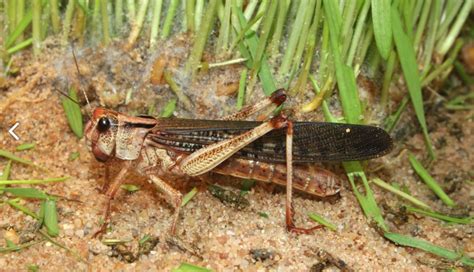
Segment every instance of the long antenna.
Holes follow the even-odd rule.
[[[71,101],[77,104],[78,105],[80,105],[80,103],[66,93],[58,89],[55,89],[55,91],[59,92],[59,93],[67,98]]]
[[[85,91],[82,87],[82,81],[83,77],[81,73],[80,72],[77,60],[75,53],[75,49],[73,44],[71,42],[72,53],[74,61],[79,78],[79,82],[80,84],[79,88],[82,92],[86,100],[87,104],[89,107],[90,110],[91,108],[91,106],[87,95]],[[92,118],[90,113],[87,111],[86,111],[89,116],[89,118]]]

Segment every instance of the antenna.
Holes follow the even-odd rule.
[[[74,61],[79,78],[79,82],[80,84],[79,88],[82,92],[86,100],[87,104],[89,107],[90,110],[91,108],[91,106],[89,100],[85,91],[82,87],[82,81],[83,77],[81,73],[80,72],[77,60],[75,53],[75,49],[73,43],[71,43],[72,53]],[[86,111],[89,116],[89,118],[92,118],[90,112]]]

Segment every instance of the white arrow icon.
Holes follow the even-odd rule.
[[[21,123],[17,122],[8,130],[8,132],[14,139],[18,141],[20,139],[19,136],[17,136],[14,132],[14,131],[20,124]]]

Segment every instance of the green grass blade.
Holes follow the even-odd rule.
[[[9,178],[11,170],[12,160],[8,160],[8,161],[2,172],[0,172],[1,173],[3,173],[0,176],[0,182],[10,179]],[[5,186],[4,184],[0,184],[0,195],[3,194],[4,191],[1,189],[5,188]]]
[[[388,227],[383,219],[382,214],[376,202],[374,197],[373,192],[369,185],[366,177],[359,162],[347,162],[342,164],[345,169],[354,193],[360,204],[366,217],[370,219],[375,221],[379,227],[385,231],[388,231]],[[359,191],[355,183],[356,178],[361,178],[365,191],[365,195]]]
[[[319,215],[314,213],[309,213],[308,216],[314,221],[322,225],[323,225],[333,231],[336,231],[337,229],[337,228],[334,224],[330,222],[326,219]]]
[[[64,47],[68,44],[68,39],[70,32],[71,23],[74,13],[74,12],[76,1],[68,1],[68,2],[64,16],[64,21],[63,19],[62,27],[61,42]],[[94,7],[95,11],[98,11],[98,1],[100,0],[96,0],[95,3]],[[94,19],[96,16],[95,12],[94,14],[93,19],[94,22],[94,26],[98,24]]]
[[[155,4],[153,9],[153,13],[151,26],[150,39],[150,47],[152,48],[156,45],[158,35],[162,8],[163,2],[162,0],[155,0]]]
[[[360,42],[360,39],[367,35],[366,29],[365,25],[367,16],[370,6],[371,1],[365,1],[359,13],[351,43],[349,50],[346,57],[346,63],[347,65],[351,65],[353,63],[357,48],[362,48],[364,44]],[[358,45],[361,44],[361,46]]]
[[[425,74],[429,70],[433,56],[433,51],[436,41],[435,37],[438,30],[439,23],[441,16],[442,9],[441,4],[442,6],[441,0],[435,0],[432,7],[433,10],[428,23],[427,32],[424,43],[423,54],[421,62],[423,63],[423,70],[422,74]]]
[[[33,9],[32,18],[32,34],[33,52],[36,57],[41,51],[41,26],[42,6],[40,0],[33,0],[32,3],[32,11]]]
[[[400,245],[405,246],[417,248],[447,259],[453,261],[459,261],[465,265],[474,266],[474,259],[464,256],[456,252],[434,245],[426,241],[408,236],[403,235],[395,233],[390,233],[386,232],[388,233],[384,233],[384,237]]]
[[[267,47],[267,42],[270,36],[271,30],[273,23],[273,18],[275,15],[277,8],[279,2],[275,1],[270,3],[269,10],[265,12],[265,16],[262,31],[261,30],[262,35],[259,38],[258,44],[254,58],[253,66],[251,70],[250,75],[249,89],[252,90],[262,63],[262,59],[264,55],[265,51]]]
[[[7,38],[6,42],[5,43],[5,48],[9,48],[13,45],[16,40],[24,31],[30,24],[32,20],[32,18],[33,12],[31,8],[24,16],[14,30]]]
[[[244,68],[242,71],[241,76],[239,82],[239,87],[237,99],[237,110],[241,110],[244,104],[245,98],[246,83],[247,77],[248,69]]]
[[[269,47],[269,55],[272,56],[276,56],[278,53],[280,44],[282,39],[281,38],[283,34],[283,30],[285,25],[289,20],[285,22],[289,7],[289,1],[282,1],[279,3],[278,10],[278,14],[277,16],[274,30],[272,40]]]
[[[128,40],[127,44],[128,48],[132,48],[132,47],[139,35],[145,19],[145,15],[147,11],[148,7],[149,0],[142,0],[141,2],[140,0],[140,5],[138,13],[136,19],[135,17],[135,22],[132,26]]]
[[[47,233],[42,230],[39,230],[38,233],[40,233],[46,240],[55,245],[65,250],[70,253],[78,260],[84,263],[89,263],[84,259],[83,259],[81,255],[76,251],[72,249],[67,247],[67,246],[56,241]]]
[[[109,18],[108,17],[109,14],[107,10],[108,8],[108,1],[106,0],[100,0],[100,9],[102,20],[102,36],[104,45],[106,46],[110,43],[111,39],[110,34]]]
[[[198,191],[197,187],[194,187],[193,189],[184,196],[182,200],[181,207],[185,206],[197,193]]]
[[[161,117],[166,118],[170,117],[174,114],[173,113],[175,110],[177,102],[177,99],[171,99],[165,106],[162,111],[160,115]]]
[[[422,36],[426,29],[426,25],[429,16],[433,16],[430,14],[431,6],[433,1],[429,0],[431,1],[424,1],[424,4],[422,9],[420,18],[416,27],[416,32],[413,41],[414,48],[419,48],[420,43]],[[408,4],[409,3],[405,3],[405,8],[410,10],[411,11],[412,11]],[[406,25],[408,29],[410,24],[406,23]],[[411,18],[413,16],[406,16]]]
[[[46,169],[40,166],[39,166],[28,160],[20,158],[21,157],[16,156],[10,152],[0,149],[0,157],[3,157],[12,160],[12,161],[28,165],[34,167],[44,170]]]
[[[7,51],[8,54],[11,55],[33,44],[33,39],[31,38],[29,38],[9,48]]]
[[[179,0],[171,0],[168,6],[168,10],[165,19],[162,32],[161,34],[161,38],[164,39],[168,38],[169,35],[171,31],[174,17],[178,6],[180,2]]]
[[[389,184],[378,178],[374,179],[370,181],[372,182],[378,186],[395,194],[407,200],[420,207],[422,207],[426,209],[430,209],[430,207],[425,203],[406,193],[397,189]]]
[[[79,138],[83,138],[83,122],[81,110],[79,104],[76,102],[78,101],[77,97],[77,93],[75,89],[71,88],[68,93],[69,97],[62,98],[62,103],[66,116],[69,125],[74,134]],[[72,98],[75,101],[71,101]]]
[[[390,0],[371,0],[372,18],[373,27],[376,44],[379,52],[382,57],[386,60],[388,59],[391,50],[392,42],[392,29],[390,16],[391,2]]]
[[[10,193],[15,196],[25,198],[44,199],[52,198],[49,196],[45,193],[41,191],[34,188],[4,188],[3,190],[6,192]]]
[[[248,31],[252,31],[251,28],[255,23],[265,15],[264,13],[257,15],[247,22],[246,26],[240,30],[240,31],[236,37],[233,41],[230,47],[230,51],[232,51],[245,37],[248,33]]]
[[[452,207],[455,206],[455,202],[445,193],[441,187],[422,165],[415,157],[413,154],[409,154],[409,160],[413,168],[420,177],[433,192],[448,206]]]
[[[400,103],[398,107],[396,112],[387,117],[384,123],[384,127],[387,132],[391,133],[400,119],[401,115],[407,107],[409,100],[408,96],[405,96]]]
[[[130,193],[136,192],[136,191],[140,190],[140,187],[136,185],[132,184],[123,184],[119,187],[122,189]]]
[[[299,4],[298,10],[296,18],[291,28],[292,30],[289,37],[287,45],[285,49],[285,54],[282,60],[282,63],[280,67],[280,76],[287,76],[290,70],[292,61],[296,50],[301,33],[305,25],[305,20],[308,16],[307,17],[307,13],[311,13],[308,7],[310,5],[309,0],[301,0]]]
[[[186,95],[180,87],[173,78],[173,76],[171,72],[167,70],[164,70],[163,75],[165,80],[170,87],[173,92],[175,93],[178,98],[179,102],[183,104],[184,108],[190,111],[194,108],[192,103],[190,99]]]
[[[191,51],[190,56],[186,65],[186,70],[190,72],[193,76],[197,70],[201,60],[205,47],[207,41],[213,25],[215,19],[217,15],[217,11],[218,1],[216,0],[210,0],[207,6],[206,12],[204,16],[204,20],[199,27],[198,35],[196,37]]]
[[[49,235],[53,237],[56,237],[59,233],[58,221],[57,214],[56,201],[54,200],[49,199],[45,200],[45,209],[44,224]]]
[[[80,157],[80,153],[78,152],[71,152],[69,155],[68,159],[71,161],[73,161]]]
[[[380,107],[381,109],[385,109],[388,103],[390,86],[396,65],[396,54],[394,50],[392,50],[387,61],[384,75],[383,82],[380,99]]]
[[[27,215],[31,216],[32,218],[39,219],[38,215],[32,211],[28,208],[18,203],[17,201],[13,200],[7,200],[6,203],[10,205],[12,207],[26,214]]]
[[[455,40],[462,28],[466,20],[471,12],[473,4],[473,0],[465,0],[464,4],[458,14],[456,19],[451,28],[446,38],[440,39],[436,49],[437,53],[442,56],[446,54],[453,44]]]
[[[42,201],[41,201],[39,213],[38,218],[39,223],[39,227],[42,227],[44,225],[45,213],[46,201],[44,200]]]
[[[444,20],[440,23],[439,31],[436,34],[436,40],[441,40],[442,36],[444,36],[448,30],[449,24],[450,26],[453,20],[454,20],[460,9],[462,4],[463,4],[463,1],[447,1],[446,5],[444,9],[445,12],[444,12],[443,16],[446,16]]]
[[[36,184],[40,184],[56,182],[62,182],[68,179],[70,177],[62,177],[58,178],[52,178],[40,180],[1,180],[0,178],[0,185],[8,185],[27,184],[31,184],[29,185]]]
[[[446,72],[451,70],[454,62],[457,59],[459,51],[463,48],[464,41],[462,39],[458,39],[455,44],[453,48],[449,51],[449,56],[442,64],[437,67],[427,75],[426,76],[422,81],[422,86],[424,86],[428,85],[431,81],[436,79],[438,81],[443,82],[445,76],[442,74],[446,74]]]
[[[463,217],[465,218],[455,217],[449,216],[432,211],[419,209],[414,207],[407,206],[406,205],[407,211],[420,214],[427,216],[445,221],[450,223],[463,224],[471,224],[474,218],[470,217]]]
[[[187,263],[181,263],[180,266],[171,270],[173,272],[211,272],[212,270]]]
[[[35,241],[18,245],[16,248],[1,248],[0,246],[0,253],[11,253],[11,252],[26,248],[30,247],[37,244],[41,243],[45,240],[39,240]]]
[[[340,17],[339,10],[335,2],[330,0],[324,0],[324,6],[326,17],[328,19],[330,43],[331,43],[331,48],[334,58],[334,62],[336,70],[336,76],[341,102],[346,120],[349,123],[359,123],[362,116],[362,110],[359,99],[357,89],[355,78],[352,68],[344,64],[342,60],[342,57],[339,45],[340,26],[336,18]]]
[[[19,151],[23,151],[27,150],[32,149],[34,148],[36,144],[34,143],[23,143],[25,144],[21,144],[16,147],[16,150]]]
[[[426,123],[421,90],[421,86],[417,63],[415,54],[412,43],[408,36],[404,33],[399,14],[396,8],[392,7],[391,17],[392,21],[393,34],[397,51],[404,76],[415,112],[418,120],[423,132],[427,149],[431,158],[434,159],[435,157],[434,151],[430,140]]]
[[[276,86],[268,63],[265,55],[263,55],[261,61],[261,67],[258,73],[265,95],[269,96],[272,93],[276,90]],[[256,33],[250,30],[251,31],[247,32],[245,37],[244,42],[247,48],[251,55],[251,57],[255,57],[259,41],[258,37],[257,37]],[[238,17],[238,19],[241,29],[245,29],[247,23],[243,15],[242,11],[237,8],[238,7],[233,6],[233,11]]]

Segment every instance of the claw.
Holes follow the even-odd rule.
[[[314,231],[323,227],[320,225],[309,228],[304,228],[296,227],[293,225],[291,226],[287,226],[288,233],[289,232],[297,234],[310,234]]]
[[[103,236],[106,232],[108,223],[103,223],[99,230],[96,231],[92,236],[95,240],[95,238],[99,238]]]

